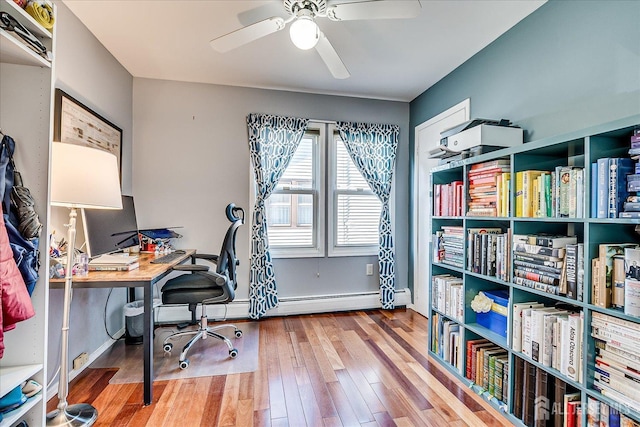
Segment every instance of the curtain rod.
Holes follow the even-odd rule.
[[[320,123],[329,124],[337,124],[337,121],[331,120],[327,120],[313,119],[309,119],[310,122]]]

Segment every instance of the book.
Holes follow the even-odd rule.
[[[572,299],[577,300],[577,244],[568,244],[566,247],[565,266],[566,265],[565,271],[566,279],[566,297]]]
[[[624,292],[626,275],[625,264],[625,255],[619,254],[613,256],[612,279],[612,306],[615,308],[624,308]]]
[[[568,393],[564,395],[563,404],[563,412],[564,414],[563,425],[567,427],[576,427],[576,419],[578,412],[576,405],[579,405],[581,400],[581,393],[576,392],[574,393]]]
[[[540,367],[536,367],[535,380],[534,425],[537,427],[546,427],[547,423],[550,419],[551,412],[551,408],[549,404],[550,400],[548,398],[550,394],[549,390],[553,383],[549,380],[553,377]]]
[[[623,204],[628,194],[627,187],[627,181],[626,176],[632,173],[634,167],[632,159],[626,158],[611,158],[609,161],[609,175],[608,198],[608,218],[617,218],[619,213],[623,211]]]
[[[582,382],[581,375],[581,365],[582,339],[583,313],[581,312],[568,316],[568,328],[567,357],[561,361],[561,372],[571,379],[577,382]]]
[[[564,397],[566,393],[567,385],[563,380],[557,377],[554,377],[554,395],[552,408],[554,408],[553,415],[553,427],[564,427],[564,412],[562,409],[563,407]]]
[[[597,162],[591,163],[591,183],[592,187],[591,196],[591,215],[590,213],[591,218],[598,218],[598,166]]]
[[[116,264],[89,264],[88,270],[91,271],[130,271],[139,268],[140,265],[139,262],[132,262],[134,263],[120,265]]]
[[[535,245],[547,247],[552,248],[562,248],[569,244],[577,244],[577,236],[551,235],[538,234],[536,235],[529,235],[527,239],[528,243]]]
[[[526,362],[521,358],[516,356],[513,360],[514,360],[514,367],[513,408],[513,412],[516,417],[522,419],[523,407],[523,400],[524,378],[524,366]]]
[[[597,160],[597,166],[598,170],[597,181],[597,218],[608,218],[608,206],[609,184],[609,158],[601,158]]]
[[[625,279],[624,294],[624,314],[631,316],[640,317],[640,281],[635,279],[627,278]]]
[[[526,244],[518,242],[514,242],[514,251],[519,252],[530,254],[544,255],[559,258],[563,258],[565,254],[565,247],[554,248],[532,244]]]

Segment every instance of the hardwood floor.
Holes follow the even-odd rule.
[[[118,369],[88,368],[70,384],[69,403],[82,402],[93,404],[100,412],[96,426],[236,426],[240,427],[255,426],[368,426],[492,426],[511,425],[483,400],[427,356],[427,319],[411,310],[398,309],[391,311],[380,310],[269,318],[260,321],[258,369],[254,372],[216,376],[154,382],[154,403],[146,408],[142,404],[142,384],[109,384],[109,380]],[[47,402],[49,410],[54,409],[58,399]]]

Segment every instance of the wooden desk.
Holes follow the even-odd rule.
[[[144,404],[149,405],[152,401],[152,383],[154,378],[153,367],[153,285],[166,276],[174,266],[183,263],[191,257],[196,251],[190,248],[181,256],[169,264],[153,264],[149,262],[155,258],[154,254],[148,253],[139,253],[139,268],[127,272],[107,271],[92,271],[85,277],[73,276],[72,288],[111,288],[120,287],[133,288],[140,287],[144,288],[144,330],[143,335],[144,357]],[[64,289],[64,279],[50,279],[50,289]]]

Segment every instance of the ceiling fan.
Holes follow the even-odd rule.
[[[420,13],[421,7],[419,0],[375,0],[333,4],[328,5],[326,0],[283,0],[285,10],[290,16],[286,18],[273,17],[260,21],[211,40],[210,44],[213,49],[222,53],[226,52],[281,30],[291,22],[290,33],[293,44],[303,50],[315,48],[333,76],[338,79],[346,79],[351,75],[334,48],[315,22],[316,18],[327,18],[334,21],[414,18]]]

